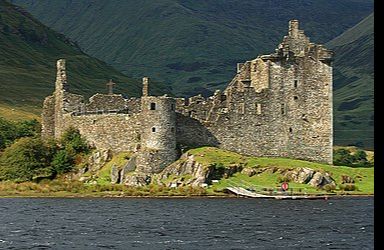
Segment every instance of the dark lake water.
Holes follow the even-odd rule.
[[[0,198],[0,249],[309,249],[373,249],[373,223],[374,201],[372,197],[366,198],[337,198],[326,200],[266,200],[234,198],[222,199],[195,198],[189,199],[119,198],[112,199],[68,198]]]

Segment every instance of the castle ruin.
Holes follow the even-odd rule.
[[[136,171],[150,174],[159,172],[179,157],[180,149],[184,147],[213,146],[247,155],[269,157],[286,157],[332,164],[333,130],[332,93],[332,68],[331,64],[333,53],[322,46],[310,42],[299,27],[298,20],[290,20],[289,31],[273,54],[259,56],[255,59],[237,64],[237,73],[224,91],[217,90],[213,95],[207,98],[199,95],[188,98],[176,98],[165,96],[149,96],[149,78],[143,78],[143,93],[141,98],[125,98],[120,94],[114,94],[112,90],[113,82],[109,83],[109,94],[95,94],[86,102],[83,96],[70,93],[66,75],[65,63],[63,59],[57,61],[57,74],[54,94],[45,98],[42,116],[42,136],[46,138],[50,137],[59,138],[68,127],[76,127],[92,146],[102,149],[109,149],[114,152],[129,151],[135,152]]]

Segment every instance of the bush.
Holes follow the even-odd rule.
[[[74,154],[83,153],[88,153],[90,149],[86,141],[81,135],[78,129],[73,128],[71,127],[64,132],[61,138],[60,142],[65,149],[69,152],[70,152]]]
[[[60,174],[68,172],[72,170],[74,163],[74,157],[69,154],[66,150],[59,150],[54,156],[51,164],[55,173],[56,174]]]
[[[32,180],[36,176],[45,175],[49,175],[53,172],[50,166],[50,161],[51,157],[50,152],[40,138],[29,138],[28,137],[19,139],[13,144],[9,147],[5,149],[4,153],[0,156],[0,180],[12,180],[23,181]]]
[[[347,191],[355,191],[359,189],[353,184],[340,184],[339,187],[340,190]]]
[[[340,149],[334,150],[333,156],[334,160],[334,165],[339,165],[350,166],[353,164],[354,160],[354,158],[351,154],[350,150],[342,148]]]
[[[61,146],[57,148],[51,163],[55,174],[61,174],[69,172],[73,169],[77,162],[81,163],[81,154],[85,154],[89,153],[90,149],[85,139],[81,136],[80,131],[76,129],[71,127],[64,132],[61,138],[60,142]]]
[[[333,155],[334,161],[334,165],[344,166],[357,167],[364,167],[373,166],[373,164],[368,161],[366,152],[364,150],[358,149],[353,155],[350,150],[342,148],[340,149],[334,150]]]
[[[327,184],[323,186],[323,189],[327,192],[332,192],[336,189],[336,185],[332,184]]]

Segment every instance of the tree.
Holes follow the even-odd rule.
[[[25,181],[32,180],[34,176],[45,175],[52,175],[52,169],[50,166],[50,152],[44,144],[40,138],[35,138],[25,137],[18,140],[4,151],[0,158],[0,180],[10,180]]]
[[[89,151],[89,147],[86,141],[81,135],[78,129],[76,129],[72,127],[69,127],[63,134],[61,138],[60,142],[67,152],[74,154],[83,153],[88,153]]]
[[[41,129],[40,124],[36,119],[32,120],[27,120],[19,122],[14,122],[8,121],[1,117],[0,118],[0,150],[1,150],[10,145],[17,139],[23,137],[30,137],[38,135]]]
[[[59,150],[54,156],[51,164],[55,174],[60,174],[68,172],[72,170],[74,163],[74,157],[69,153],[65,150]]]

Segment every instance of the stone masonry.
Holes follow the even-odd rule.
[[[286,157],[328,163],[332,164],[333,130],[332,87],[332,63],[333,53],[322,46],[310,42],[299,27],[298,20],[290,20],[289,31],[273,54],[259,56],[255,59],[237,64],[237,73],[224,91],[217,90],[214,95],[207,98],[199,95],[188,98],[174,98],[166,96],[149,96],[149,81],[147,77],[143,78],[143,97],[125,99],[122,95],[112,93],[112,87],[108,94],[95,94],[86,103],[83,97],[69,92],[64,59],[58,60],[57,65],[56,88],[53,94],[45,99],[42,116],[42,136],[59,138],[64,131],[71,126],[79,129],[89,143],[100,149],[108,149],[113,152],[128,151],[135,152],[137,171],[150,174],[159,172],[178,158],[180,148],[208,145],[215,146],[247,155],[273,157]]]

